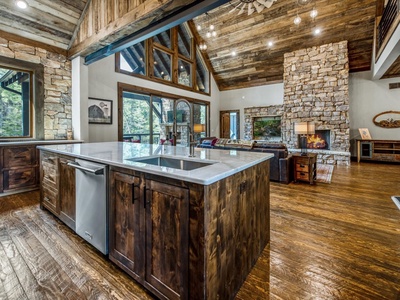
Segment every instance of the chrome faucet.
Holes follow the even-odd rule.
[[[190,126],[188,126],[189,134],[189,157],[195,157],[194,150],[196,142],[194,141],[193,136],[192,130]]]

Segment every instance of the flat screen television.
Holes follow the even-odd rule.
[[[265,116],[263,117],[257,117],[253,118],[253,140],[268,140],[281,141],[281,116]]]

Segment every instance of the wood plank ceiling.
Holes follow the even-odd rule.
[[[287,52],[328,43],[348,40],[350,68],[351,72],[369,70],[371,66],[372,49],[377,0],[310,0],[308,4],[298,5],[296,0],[278,0],[260,13],[256,11],[249,16],[246,12],[238,16],[238,11],[229,12],[238,0],[232,1],[193,19],[195,24],[204,26],[212,23],[216,27],[217,37],[213,39],[205,39],[205,29],[199,31],[200,36],[204,38],[208,46],[206,53],[212,66],[214,75],[220,90],[225,90],[262,85],[282,81],[283,77],[283,55]],[[66,0],[26,0],[29,6],[27,10],[20,10],[15,8],[14,0],[0,0],[0,33],[23,37],[67,51],[71,57],[90,54],[145,26],[158,15],[165,15],[179,7],[185,6],[194,0]],[[318,9],[318,15],[314,22],[308,14],[314,6]],[[293,20],[297,13],[301,16],[302,20],[299,26],[294,25]],[[314,36],[311,30],[318,26],[322,31],[319,36]],[[267,46],[268,41],[275,43],[271,48]],[[238,54],[234,57],[230,57],[233,50]]]
[[[26,0],[28,5],[27,9],[21,9],[16,6],[14,0],[0,0],[0,30],[9,33],[65,50],[69,48],[75,31],[87,2],[87,0]]]
[[[311,0],[307,5],[298,5],[296,0],[277,0],[269,9],[265,8],[261,13],[253,12],[250,16],[246,12],[238,16],[238,11],[230,13],[232,5],[224,5],[194,19],[194,23],[203,27],[213,24],[217,32],[217,38],[205,38],[205,28],[199,32],[204,39],[208,47],[206,51],[214,70],[214,75],[220,90],[226,90],[266,84],[270,82],[278,82],[283,80],[283,57],[285,53],[300,49],[344,40],[348,40],[350,72],[369,70],[371,65],[375,18],[377,0]],[[313,22],[309,14],[314,6],[318,11],[318,15]],[[293,21],[297,12],[303,21],[297,27]],[[313,35],[312,30],[317,27],[321,29],[321,34],[317,36]],[[271,48],[267,46],[268,41],[275,43]],[[234,51],[238,54],[233,58],[230,51]]]

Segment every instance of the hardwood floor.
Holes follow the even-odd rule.
[[[281,184],[271,183],[271,240],[243,285],[236,298],[241,300],[268,299],[400,299],[400,211],[390,199],[391,195],[400,194],[400,165],[353,163],[351,167],[335,167],[331,184],[318,183],[314,185],[303,183]],[[31,192],[22,194],[0,197],[0,299],[154,299],[115,266],[46,211],[40,210],[38,206],[39,192]]]

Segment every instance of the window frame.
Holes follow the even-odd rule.
[[[211,96],[211,74],[209,66],[206,62],[204,55],[200,50],[198,52],[197,39],[195,34],[194,34],[190,24],[185,24],[186,28],[192,36],[190,40],[191,46],[191,57],[189,58],[179,52],[178,43],[178,31],[179,25],[176,26],[170,29],[171,45],[172,45],[171,49],[155,42],[152,37],[144,41],[145,43],[145,53],[146,51],[145,60],[146,67],[145,69],[146,75],[143,75],[121,69],[120,65],[121,57],[120,58],[121,53],[117,52],[115,55],[115,72],[132,76],[179,88],[205,95]],[[168,53],[171,57],[171,80],[169,81],[154,76],[154,59],[152,54],[154,49]],[[207,70],[208,76],[208,92],[204,92],[196,89],[197,83],[197,65],[196,65],[198,53],[202,56],[198,59],[202,59]],[[178,83],[178,61],[179,59],[191,65],[191,86]]]
[[[11,58],[4,57],[0,57],[0,64],[2,67],[25,72],[29,72],[31,76],[30,81],[31,81],[30,88],[30,109],[29,132],[29,136],[9,137],[0,137],[0,140],[17,140],[44,139],[44,66],[40,64],[33,63]]]
[[[123,91],[137,93],[150,96],[150,97],[154,96],[168,98],[174,101],[185,99],[192,104],[199,104],[206,105],[206,136],[208,136],[210,129],[210,102],[198,99],[188,97],[181,95],[173,94],[151,89],[125,83],[118,82],[118,107],[121,109],[118,109],[118,141],[123,141],[123,117],[122,113],[123,101]],[[152,140],[152,131],[151,133],[150,140]],[[150,120],[150,124],[152,124],[153,120]],[[150,115],[152,119],[152,114],[150,114]]]

